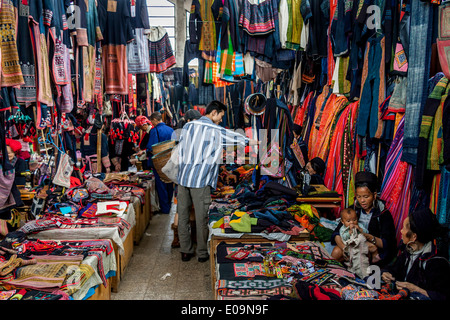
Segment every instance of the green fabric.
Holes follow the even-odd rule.
[[[241,232],[250,233],[251,231],[251,226],[257,224],[257,218],[252,218],[248,213],[244,212],[236,211],[231,217],[229,222],[230,226],[234,231]]]
[[[441,95],[440,104],[437,110],[431,125],[428,143],[427,169],[436,171],[440,170],[439,164],[443,162],[443,145],[442,140],[443,136],[442,127],[443,104],[447,97],[449,93],[450,86],[448,85],[448,79],[442,78],[447,80],[444,94]],[[442,87],[445,81],[439,81],[435,88],[430,96],[434,96],[442,92]],[[430,124],[425,117],[425,122],[423,125],[426,127]],[[426,128],[424,130],[421,126],[421,133],[422,135],[422,130],[426,131]]]

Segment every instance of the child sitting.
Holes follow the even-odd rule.
[[[368,273],[367,269],[369,265],[369,258],[372,262],[376,262],[378,256],[377,247],[371,243],[367,241],[363,234],[368,232],[365,228],[358,224],[358,217],[356,211],[351,208],[347,208],[341,211],[341,218],[342,226],[339,231],[342,240],[345,248],[340,248],[343,252],[346,259],[349,270],[361,278],[367,277]],[[337,251],[337,248],[333,249]]]

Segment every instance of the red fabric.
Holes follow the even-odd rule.
[[[141,115],[137,117],[136,116],[135,123],[138,127],[139,127],[147,123],[147,124],[151,124],[150,120],[146,117]]]
[[[10,147],[14,153],[18,153],[22,148],[22,146],[20,142],[19,141],[7,138],[6,141],[6,145]]]
[[[77,187],[77,186],[81,186],[81,182],[78,178],[74,177],[70,177],[70,188]]]

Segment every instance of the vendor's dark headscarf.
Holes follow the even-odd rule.
[[[428,208],[422,208],[414,211],[409,214],[409,218],[410,228],[412,232],[416,233],[418,241],[424,244],[435,239],[439,226],[439,224],[434,213]]]
[[[298,135],[300,135],[302,130],[302,126],[301,126],[297,124],[293,124],[292,130]]]
[[[320,158],[318,157],[316,157],[310,160],[311,166],[317,174],[322,175],[325,171],[326,166],[324,161]]]
[[[378,188],[378,179],[376,175],[370,172],[366,171],[361,171],[355,174],[355,188],[362,187],[367,187],[372,193],[376,192]]]

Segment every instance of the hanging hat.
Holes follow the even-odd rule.
[[[316,157],[310,160],[311,165],[313,165],[316,172],[316,173],[321,174],[323,174],[325,170],[326,166],[324,161],[320,158],[318,157]]]
[[[193,109],[188,109],[190,110],[187,110],[184,116],[184,117],[186,121],[191,120],[197,120],[202,117],[201,113],[197,110]]]
[[[361,171],[356,173],[355,178],[355,185],[359,184],[364,183],[368,184],[369,188],[372,192],[375,192],[377,188],[378,180],[377,176],[373,173],[368,171]]]
[[[145,116],[141,115],[137,117],[136,116],[135,123],[138,127],[140,127],[145,124],[151,124],[150,120]]]
[[[15,153],[19,152],[22,148],[22,144],[19,141],[12,139],[7,138],[6,141],[6,145],[10,147],[14,153]]]
[[[438,223],[435,215],[430,209],[425,207],[425,208],[418,209],[414,211],[409,214],[411,231],[417,234],[417,240],[424,244],[434,239],[434,236],[438,226]]]
[[[256,93],[249,95],[245,100],[244,104],[244,108],[245,112],[249,115],[260,115],[264,113],[266,106],[266,96],[261,93]]]

